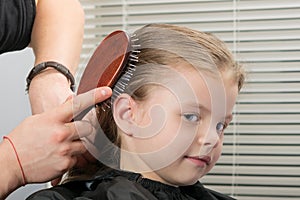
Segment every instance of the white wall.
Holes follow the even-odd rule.
[[[8,53],[0,55],[0,95],[1,99],[0,108],[0,135],[2,140],[2,136],[7,134],[15,127],[25,118],[31,114],[28,96],[25,91],[25,80],[28,73],[30,69],[34,63],[34,58],[31,49],[27,48],[27,49],[17,52],[12,53]],[[19,189],[10,195],[7,199],[10,200],[21,200],[26,198],[30,194],[44,186],[45,185],[38,184],[23,187]],[[1,154],[6,152],[0,152]]]

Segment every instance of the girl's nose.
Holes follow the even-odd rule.
[[[221,141],[220,137],[215,127],[211,125],[210,128],[205,129],[207,130],[202,130],[205,131],[199,134],[200,135],[201,135],[198,139],[198,143],[202,144],[201,145],[201,155],[206,155],[214,149]]]

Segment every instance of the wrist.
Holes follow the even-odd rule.
[[[43,72],[38,74],[32,79],[30,83],[30,87],[28,87],[28,92],[29,90],[30,89],[34,87],[31,85],[38,84],[49,85],[56,84],[66,86],[70,87],[69,86],[69,82],[67,78],[62,74],[53,68],[46,68]]]
[[[45,69],[42,74],[41,73],[35,76],[32,80],[30,84],[30,87],[28,87],[28,93],[30,98],[34,97],[35,98],[38,96],[44,96],[46,93],[49,97],[50,96],[57,94],[57,90],[61,92],[62,89],[66,91],[71,91],[69,82],[64,75],[54,69],[50,68]],[[43,100],[46,101],[46,99]]]
[[[47,96],[50,98],[54,98],[54,97],[58,98],[63,98],[64,94],[64,93],[71,94],[74,92],[70,89],[70,83],[66,77],[62,74],[56,70],[52,68],[48,68],[42,73],[41,73],[35,76],[32,80],[28,89],[29,98],[38,98],[39,96],[43,97],[43,98]],[[38,99],[46,102],[47,102],[47,99]]]
[[[32,114],[36,114],[41,113],[47,110],[49,110],[65,102],[66,98],[73,94],[69,86],[70,86],[68,81],[65,76],[58,72],[54,69],[49,68],[48,70],[38,75],[31,81],[30,88],[28,92],[32,113]]]
[[[45,73],[48,72],[46,71],[52,68],[52,71],[54,68],[56,72],[55,74],[59,73],[64,76],[68,81],[70,85],[70,89],[73,91],[75,91],[75,82],[73,74],[70,72],[68,68],[67,68],[63,65],[57,62],[53,61],[46,61],[48,62],[43,62],[35,66],[29,73],[26,79],[27,84],[26,89],[28,92],[29,90],[29,88],[32,81],[36,76],[40,75],[40,77],[45,77]],[[44,74],[44,76],[41,76],[41,74]]]
[[[9,141],[3,140],[0,144],[0,152],[5,152],[5,154],[3,153],[0,154],[1,171],[0,176],[0,180],[2,180],[2,182],[0,188],[0,199],[4,198],[11,192],[23,185],[23,179],[22,174],[19,167],[18,162],[14,154],[14,152],[10,144],[9,145]]]

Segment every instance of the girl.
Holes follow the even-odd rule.
[[[141,28],[133,34],[138,38],[139,47],[138,60],[129,62],[124,72],[118,80],[113,89],[112,107],[108,108],[103,105],[97,106],[97,114],[99,123],[102,129],[97,136],[96,140],[101,142],[99,162],[88,169],[71,171],[67,183],[32,195],[29,199],[73,199],[77,197],[84,199],[177,199],[231,199],[233,198],[205,188],[198,180],[212,169],[221,155],[222,146],[225,129],[232,119],[232,112],[238,92],[243,85],[244,75],[242,68],[234,61],[233,57],[222,42],[213,35],[173,25],[153,24]]]

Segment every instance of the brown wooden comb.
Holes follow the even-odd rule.
[[[103,86],[107,86],[112,87],[118,78],[123,69],[126,64],[131,51],[131,46],[129,37],[126,32],[118,30],[106,36],[96,49],[89,61],[82,76],[78,87],[77,94],[83,93],[95,88]]]
[[[82,76],[78,87],[77,94],[81,94],[98,87],[107,86],[112,87],[115,83],[120,75],[128,60],[129,56],[131,52],[131,46],[130,39],[126,32],[119,30],[113,32],[104,38],[94,52],[89,61]],[[80,113],[76,118],[76,120],[80,119],[93,107],[91,107]]]

